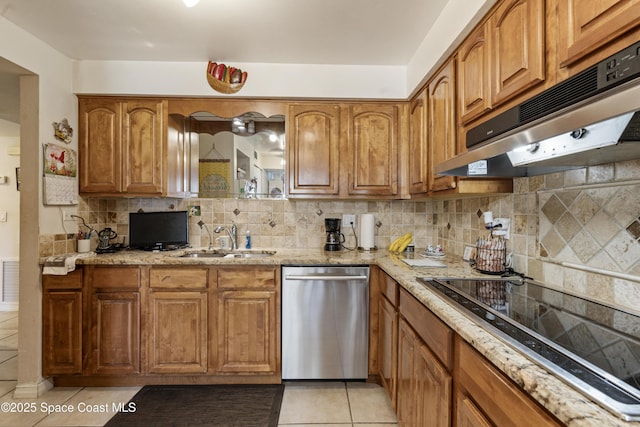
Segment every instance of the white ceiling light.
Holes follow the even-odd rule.
[[[192,7],[199,3],[200,0],[183,0],[184,3],[186,7]]]

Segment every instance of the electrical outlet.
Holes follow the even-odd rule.
[[[346,227],[350,229],[351,225],[355,226],[355,215],[353,214],[343,214],[342,219],[342,227]]]
[[[63,211],[63,220],[66,221],[71,221],[75,219],[70,215],[74,215],[71,212]]]
[[[7,222],[7,211],[0,211],[0,222]]]
[[[493,222],[495,224],[501,224],[501,227],[499,228],[494,229],[493,234],[501,236],[505,239],[510,239],[510,219],[504,218],[495,218]]]

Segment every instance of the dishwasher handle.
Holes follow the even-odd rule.
[[[368,277],[365,275],[311,275],[313,274],[307,275],[286,275],[284,280],[305,280],[328,281],[337,281],[360,280],[366,280]]]

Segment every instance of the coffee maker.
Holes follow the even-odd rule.
[[[345,240],[344,235],[340,231],[341,219],[337,218],[326,218],[325,220],[326,242],[324,246],[324,251],[340,251]]]

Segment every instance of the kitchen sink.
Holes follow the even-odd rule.
[[[250,252],[232,253],[227,256],[232,255],[229,257],[242,258],[259,258],[272,257],[277,252],[274,251],[270,252]]]
[[[227,255],[227,253],[219,252],[198,252],[196,253],[187,253],[180,256],[180,257],[185,258],[221,258]]]
[[[272,257],[277,251],[246,252],[241,251],[237,252],[229,252],[223,251],[219,252],[197,252],[187,253],[180,256],[182,258],[261,258]]]

